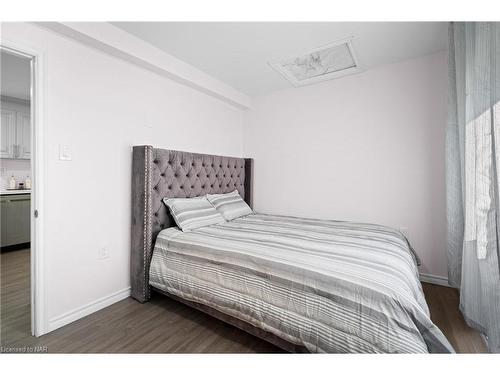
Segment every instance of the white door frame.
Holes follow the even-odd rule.
[[[45,55],[43,51],[3,38],[0,41],[0,48],[11,53],[24,57],[31,58],[31,96],[30,100],[31,132],[31,176],[32,180],[31,203],[31,248],[30,252],[31,280],[31,334],[37,337],[47,333],[47,311],[45,281],[44,225],[45,209],[44,205],[45,197],[44,185],[45,163],[44,115],[45,77]]]

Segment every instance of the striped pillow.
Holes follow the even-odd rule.
[[[223,194],[207,194],[207,198],[208,200],[224,218],[224,219],[228,221],[241,217],[246,216],[253,213],[252,209],[248,205],[240,196],[237,190],[233,191],[234,192]]]
[[[169,209],[178,227],[184,232],[211,225],[225,223],[223,216],[217,211],[207,199],[208,198],[204,197],[186,198],[164,198],[163,200]]]

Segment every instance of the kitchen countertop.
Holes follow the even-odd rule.
[[[15,190],[1,190],[0,193],[1,196],[6,195],[12,195],[27,194],[31,194],[31,190],[26,189],[22,190],[17,189]]]

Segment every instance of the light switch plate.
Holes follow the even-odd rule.
[[[59,147],[59,160],[64,161],[71,161],[72,159],[71,151],[69,145],[60,144]]]
[[[108,248],[105,246],[101,246],[98,250],[98,259],[102,260],[105,259],[109,258],[110,255],[109,252]]]

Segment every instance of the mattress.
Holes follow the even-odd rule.
[[[304,346],[311,352],[336,353],[407,353],[454,352],[443,333],[432,323],[418,276],[417,259],[406,239],[399,231],[380,225],[309,219],[273,215],[253,214],[228,222],[185,232],[173,227],[161,231],[156,240],[150,267],[150,285],[181,298],[206,305],[226,314],[242,320],[292,343]]]

